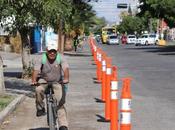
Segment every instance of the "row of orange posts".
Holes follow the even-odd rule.
[[[106,121],[110,121],[110,130],[131,130],[131,92],[130,90],[131,78],[122,78],[122,86],[121,95],[120,93],[118,85],[119,80],[118,75],[118,69],[117,67],[112,65],[112,58],[108,56],[107,55],[102,49],[97,46],[95,40],[92,38],[90,38],[89,41],[90,46],[93,57],[94,63],[97,67],[96,68],[96,81],[97,83],[101,83],[101,100],[106,103],[105,104],[105,119]],[[119,99],[121,104],[119,109]],[[119,97],[119,93],[120,95],[120,100]]]

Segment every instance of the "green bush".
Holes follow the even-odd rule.
[[[0,111],[1,111],[6,107],[7,107],[9,103],[13,100],[13,96],[9,95],[2,95],[4,96],[0,95]]]

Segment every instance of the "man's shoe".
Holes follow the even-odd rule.
[[[68,127],[64,126],[62,126],[58,129],[61,130],[68,130]]]
[[[46,115],[45,108],[41,109],[43,110],[37,110],[36,117],[37,115],[37,117]]]

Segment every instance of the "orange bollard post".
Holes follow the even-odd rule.
[[[117,71],[117,67],[115,66],[113,66],[112,70],[113,70],[112,74],[111,85],[111,94],[110,109],[110,117],[111,121],[110,126],[110,130],[118,130],[119,125],[118,124],[118,86]]]
[[[94,54],[93,55],[94,59],[94,63],[96,66],[97,60],[97,47],[94,45],[93,44],[94,52],[93,50]]]
[[[101,100],[105,102],[105,94],[106,80],[106,55],[103,51],[102,58],[102,80],[101,89],[102,87],[101,96]]]
[[[132,99],[131,95],[130,86],[131,78],[124,78],[123,81],[123,83],[121,95],[121,103],[120,118],[120,130],[131,130],[131,97]]]
[[[99,77],[99,48],[97,48],[96,58],[97,56],[96,63],[96,83],[98,81]]]
[[[99,65],[98,69],[99,67],[98,72],[98,82],[101,83],[102,79],[102,51],[103,50],[99,49]]]
[[[101,64],[102,56],[101,51],[99,47],[97,50],[97,62],[96,73],[97,79],[96,77],[97,81],[96,79],[95,83],[101,83],[101,70],[102,64],[101,66],[102,62]]]
[[[112,62],[112,58],[109,58],[108,56],[107,60],[106,64],[107,62],[106,69],[106,86],[105,93],[106,91],[105,95],[106,99],[105,106],[105,120],[108,121],[110,120],[110,84],[112,71],[111,62]]]

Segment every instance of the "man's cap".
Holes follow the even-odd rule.
[[[47,49],[48,51],[51,50],[56,50],[57,52],[58,48],[58,44],[57,41],[53,40],[49,40],[47,45]]]

